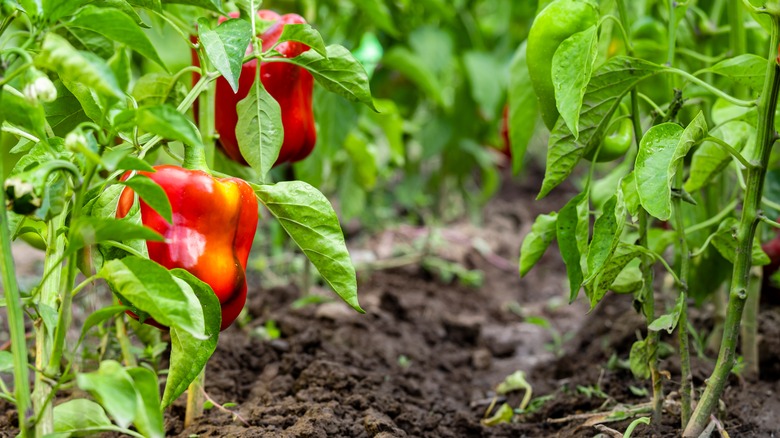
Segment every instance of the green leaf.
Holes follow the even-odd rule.
[[[590,281],[585,284],[585,291],[590,303],[592,309],[600,302],[612,285],[618,278],[623,270],[637,257],[644,253],[644,249],[638,246],[619,242],[614,252],[597,275]]]
[[[653,354],[653,353],[650,349],[646,339],[639,341],[635,341],[630,351],[629,360],[630,369],[635,378],[645,380],[650,377],[650,372],[649,361]]]
[[[147,368],[139,367],[133,367],[126,370],[129,375],[132,379],[136,390],[137,404],[137,410],[134,424],[138,430],[144,437],[155,438],[161,438],[165,436],[165,432],[162,412],[160,408],[160,398],[158,386],[157,377],[153,371]]]
[[[336,214],[329,202],[317,189],[303,182],[293,181],[259,186],[255,190],[260,200],[280,222],[285,230],[319,271],[323,278],[344,301],[357,311],[364,313],[357,300],[357,289],[355,269],[350,258]]]
[[[83,1],[75,0],[36,0],[35,3],[42,5],[43,15],[47,22],[53,23],[64,17],[72,15],[83,3]]]
[[[148,205],[164,219],[169,223],[172,223],[172,209],[167,195],[165,191],[162,187],[147,176],[142,174],[136,174],[135,176],[121,183],[133,189],[146,204]]]
[[[195,338],[186,331],[173,327],[171,331],[171,355],[168,376],[162,400],[162,408],[167,407],[177,399],[200,373],[216,349],[221,323],[221,309],[219,301],[209,285],[201,281],[188,272],[181,269],[174,269],[170,273],[190,285],[199,301],[205,320],[205,327],[206,340]]]
[[[352,0],[352,3],[364,13],[366,14],[372,23],[382,30],[393,36],[398,36],[399,32],[393,21],[393,16],[384,0]]]
[[[105,115],[103,109],[100,104],[98,96],[89,86],[82,83],[68,80],[63,80],[62,83],[73,96],[77,99],[83,110],[86,116],[96,123],[101,125],[105,125]]]
[[[92,328],[114,316],[129,309],[128,307],[119,305],[101,308],[91,313],[86,319],[82,325],[81,332],[78,342],[79,345],[86,336],[91,328]]]
[[[72,226],[72,233],[73,237],[70,241],[66,251],[66,255],[72,254],[78,250],[87,246],[111,240],[116,241],[139,239],[157,241],[162,241],[165,239],[159,233],[149,228],[117,219],[84,216],[78,218]]]
[[[739,224],[738,220],[733,217],[728,217],[721,222],[711,241],[713,245],[724,258],[733,264],[736,262],[736,257],[739,244],[737,237],[737,231]],[[751,257],[753,266],[762,266],[770,264],[770,260],[766,253],[762,250],[759,240],[754,240],[753,244]]]
[[[530,270],[540,259],[556,236],[557,228],[557,213],[553,212],[549,214],[542,214],[536,217],[529,233],[525,236],[521,246],[519,262],[519,270],[521,277],[525,276]]]
[[[495,72],[503,70],[505,64],[503,59],[499,59],[493,52],[469,50],[463,54],[463,60],[469,82],[472,97],[479,107],[480,111],[487,119],[492,120],[497,119],[497,112],[506,94],[506,86],[503,75],[495,75]]]
[[[637,190],[636,181],[636,176],[634,171],[632,171],[620,180],[620,189],[622,193],[628,213],[632,216],[636,217],[638,214],[640,203],[639,195]]]
[[[199,18],[198,23],[198,37],[205,50],[209,60],[228,82],[234,93],[238,92],[239,85],[238,81],[242,70],[243,58],[252,37],[252,28],[250,23],[241,19],[231,19],[222,23],[214,30],[209,29],[207,18]]]
[[[114,166],[111,169],[112,171],[116,169],[127,170],[145,171],[150,172],[154,172],[154,168],[147,162],[143,160],[136,157],[130,156],[125,156]]]
[[[704,187],[725,169],[733,159],[730,153],[714,142],[704,141],[693,153],[688,180],[685,182],[684,189],[690,193]],[[719,138],[740,152],[756,131],[747,123],[742,121],[732,121],[724,124],[712,131],[712,136]]]
[[[0,373],[13,372],[14,367],[13,360],[13,355],[10,351],[0,350]]]
[[[140,128],[146,131],[167,139],[179,141],[191,147],[202,147],[202,140],[199,131],[191,121],[173,107],[167,104],[138,108],[135,114],[135,121]]]
[[[601,142],[613,113],[618,107],[623,96],[642,80],[663,72],[663,67],[643,60],[620,56],[612,58],[593,73],[585,94],[579,120],[579,137],[575,139],[574,135],[561,117],[552,130],[548,145],[547,162],[543,184],[537,199],[541,199],[568,177],[587,149],[597,147]]]
[[[149,105],[157,105],[165,103],[171,93],[173,85],[173,77],[167,73],[153,72],[142,76],[134,83],[132,94],[140,106]]]
[[[681,312],[685,303],[683,298],[684,294],[679,294],[675,306],[672,311],[657,318],[651,323],[648,326],[648,330],[657,331],[666,330],[668,334],[671,334],[677,326]]]
[[[90,373],[78,373],[76,379],[79,388],[90,393],[113,418],[120,427],[125,428],[135,420],[138,408],[136,391],[133,384],[133,380],[121,364],[113,360],[106,360],[101,362],[98,371]]]
[[[87,399],[73,399],[57,405],[53,408],[54,428],[54,432],[61,433],[77,432],[81,430],[92,428],[99,428],[113,425],[103,409],[99,404]]]
[[[371,95],[368,78],[364,68],[354,57],[349,50],[340,45],[331,45],[326,47],[327,58],[313,50],[309,50],[294,58],[285,58],[275,57],[264,59],[269,62],[289,62],[304,68],[310,72],[321,86],[351,101],[360,102],[376,111]]]
[[[568,128],[574,135],[575,141],[579,136],[579,119],[584,96],[591,76],[594,62],[598,53],[598,26],[594,25],[584,31],[576,33],[562,42],[555,52],[552,61],[551,75],[555,91],[556,105],[561,116],[564,120]]]
[[[325,44],[319,32],[310,25],[306,23],[300,23],[298,24],[285,24],[282,32],[277,42],[277,44],[287,41],[294,41],[302,43],[306,45],[324,57],[328,57]]]
[[[138,26],[142,28],[149,28],[150,26],[143,22],[143,21],[131,4],[124,0],[98,0],[91,3],[92,4],[103,8],[108,7],[115,8],[128,16]],[[157,5],[159,8],[159,0]],[[152,1],[147,3],[153,3]]]
[[[517,50],[511,62],[508,93],[509,117],[508,121],[513,173],[518,174],[522,168],[526,150],[535,130],[538,117],[538,100],[535,95],[531,82],[526,59],[526,42],[523,42]]]
[[[283,142],[284,137],[280,106],[277,102],[264,88],[261,81],[255,81],[246,98],[242,99],[237,105],[238,119],[236,127],[236,134],[241,154],[250,166],[256,170],[261,181],[265,181],[266,175],[273,166],[277,159]]]
[[[30,102],[17,91],[5,85],[0,101],[0,119],[24,129],[34,134],[41,140],[48,138],[45,131],[46,120],[45,119],[44,107],[39,103],[34,104]]]
[[[587,255],[588,277],[584,282],[590,282],[598,275],[614,253],[620,241],[625,222],[626,210],[623,200],[622,194],[619,190],[617,194],[610,198],[603,207],[602,213],[596,220],[594,224],[593,237],[590,244]]]
[[[47,120],[55,135],[59,137],[64,137],[79,124],[88,120],[84,110],[79,108],[80,104],[77,98],[68,89],[60,79],[53,82],[57,90],[57,99],[53,102],[43,104]],[[0,103],[0,108],[5,107]]]
[[[111,8],[101,8],[90,5],[81,10],[67,26],[77,27],[99,33],[109,39],[123,44],[138,52],[140,55],[150,59],[165,70],[167,68],[149,39],[133,20],[126,14],[117,9]]]
[[[584,193],[580,193],[569,201],[559,212],[556,227],[556,235],[560,252],[565,264],[570,287],[569,303],[574,302],[578,295],[583,279],[583,273],[581,263],[581,253],[579,248],[578,239],[579,216],[578,211],[580,204],[588,202]]]
[[[63,81],[79,82],[106,96],[123,97],[123,93],[119,87],[111,69],[102,59],[89,53],[76,50],[69,42],[59,35],[52,33],[47,33],[43,41],[40,51],[34,60],[36,67],[44,68],[56,72]]]
[[[380,63],[386,67],[398,71],[414,83],[431,99],[444,108],[445,104],[442,92],[442,87],[437,77],[420,56],[403,46],[394,46],[385,53]]]
[[[188,5],[195,6],[222,14],[227,15],[222,5],[222,0],[164,0],[165,3],[176,4]]]
[[[162,266],[150,260],[133,256],[129,256],[124,258],[111,260],[104,264],[98,275],[106,280],[113,290],[129,301],[134,306],[142,311],[147,313],[159,323],[172,329],[178,328],[199,339],[207,339],[208,335],[204,335],[204,317],[201,306],[191,286],[178,278],[174,278],[170,272]]]
[[[721,61],[704,71],[710,72],[724,76],[738,84],[746,86],[750,88],[755,92],[760,92],[763,86],[765,75],[766,77],[767,60],[760,56],[753,54],[744,54]]]
[[[641,204],[649,214],[661,220],[668,220],[671,215],[672,184],[680,163],[694,145],[707,135],[707,126],[702,112],[699,113],[684,131],[678,124],[668,123],[655,126],[649,130],[642,138],[635,165],[636,185]]]

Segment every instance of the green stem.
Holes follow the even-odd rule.
[[[14,374],[14,392],[19,422],[20,437],[25,438],[31,435],[28,425],[28,419],[32,413],[31,408],[31,398],[28,367],[29,365],[27,351],[22,303],[19,291],[11,249],[9,223],[5,207],[5,191],[0,189],[0,269],[2,273],[2,282],[6,300],[8,326],[11,343],[11,352],[13,356]],[[4,174],[4,162],[0,159],[0,175]],[[0,142],[3,135],[0,131]]]
[[[125,367],[134,367],[138,365],[134,355],[132,354],[131,343],[127,333],[125,321],[125,313],[120,313],[115,319],[116,336],[120,346]],[[114,300],[115,306],[120,304],[119,300],[115,295]]]
[[[719,138],[711,136],[704,138],[703,142],[704,141],[709,141],[714,143],[722,148],[735,158],[746,168],[752,167],[751,163],[748,162],[740,152],[726,142]]]
[[[206,370],[205,367],[190,384],[187,391],[187,399],[185,413],[184,427],[187,428],[193,423],[196,418],[202,416],[204,409],[204,404],[203,389],[205,386],[205,374]]]
[[[740,324],[748,293],[752,248],[755,232],[759,222],[759,212],[771,148],[775,140],[774,119],[780,85],[780,67],[777,63],[777,50],[780,43],[780,18],[770,14],[772,27],[767,67],[764,85],[758,105],[759,114],[756,139],[756,146],[749,161],[759,165],[747,169],[747,185],[738,232],[738,244],[729,295],[729,301],[721,346],[715,368],[708,382],[704,393],[684,433],[684,437],[698,437],[707,425],[710,416],[717,405],[734,364]]]
[[[736,208],[737,204],[737,200],[734,200],[730,203],[722,210],[716,215],[711,218],[697,224],[691,226],[686,229],[687,233],[691,234],[718,224]]]
[[[665,71],[682,77],[706,89],[713,94],[735,105],[743,107],[753,107],[757,105],[756,101],[748,100],[742,100],[728,94],[697,77],[685,71],[670,67],[666,67]]]
[[[44,272],[52,272],[43,281],[39,300],[40,304],[47,305],[56,310],[61,280],[61,260],[64,253],[65,245],[64,235],[57,233],[65,224],[67,209],[61,214],[48,223],[47,230],[47,247],[45,257]],[[50,380],[45,378],[40,372],[36,372],[34,384],[33,399],[34,410],[39,418],[35,425],[37,436],[43,436],[53,432],[53,407],[48,401],[54,388]],[[55,330],[55,327],[46,327],[44,321],[36,321],[36,349],[35,364],[36,370],[43,370],[48,363],[52,346],[46,332]]]
[[[668,36],[667,59],[667,65],[674,65],[675,52],[677,29],[678,22],[676,18],[675,10],[677,1],[673,0],[667,0],[669,17],[668,26]]]
[[[744,366],[743,374],[747,379],[754,380],[759,377],[759,353],[758,344],[759,340],[758,327],[758,317],[760,306],[761,287],[763,276],[763,269],[759,266],[753,266],[750,271],[750,282],[748,288],[748,297],[745,305],[745,309],[740,329],[741,337],[741,349]]]
[[[675,227],[677,236],[680,259],[679,280],[679,292],[682,305],[678,322],[679,348],[681,364],[681,420],[682,428],[685,428],[690,418],[692,410],[692,376],[690,362],[690,354],[688,334],[687,303],[688,284],[690,265],[690,257],[682,211],[682,201],[680,197],[672,197]],[[680,162],[676,174],[676,186],[681,187],[683,183],[684,164]]]

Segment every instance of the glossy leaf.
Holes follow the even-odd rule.
[[[611,59],[594,72],[587,87],[579,119],[579,134],[577,138],[568,128],[562,117],[557,121],[551,133],[548,145],[546,170],[543,184],[537,199],[542,198],[569,176],[587,148],[599,146],[612,115],[618,107],[623,96],[641,81],[662,72],[662,67],[646,61],[627,57],[618,56]]]
[[[648,325],[648,330],[657,331],[666,330],[668,334],[672,333],[678,324],[679,318],[683,308],[684,303],[683,294],[679,294],[675,306],[670,313],[660,316]]]
[[[314,187],[299,181],[293,181],[255,187],[258,198],[280,222],[285,230],[319,271],[323,278],[344,301],[357,311],[364,312],[359,305],[357,298],[356,274],[335,212],[326,198]]]
[[[137,173],[134,177],[120,183],[133,189],[146,204],[148,205],[164,219],[169,223],[173,223],[172,216],[172,209],[167,194],[161,186],[145,175]]]
[[[138,407],[136,392],[133,384],[133,380],[121,364],[113,360],[106,360],[101,362],[98,371],[90,373],[78,373],[76,379],[79,388],[88,392],[100,403],[120,427],[126,428],[135,420]]]
[[[277,41],[278,44],[287,41],[294,41],[302,43],[306,45],[324,57],[328,57],[325,44],[319,32],[310,25],[306,23],[300,23],[296,24],[285,24],[282,32]]]
[[[586,89],[591,76],[594,62],[598,53],[598,26],[594,25],[584,31],[576,33],[563,41],[555,52],[552,61],[551,77],[554,86],[556,105],[569,130],[573,133],[576,141],[579,135],[579,118]]]
[[[205,321],[205,340],[194,337],[186,331],[173,327],[171,331],[171,353],[169,370],[161,406],[165,408],[175,401],[187,388],[203,369],[209,359],[216,349],[221,323],[221,310],[219,301],[209,285],[201,281],[187,271],[180,269],[173,269],[170,274],[190,285],[199,302]]]
[[[339,45],[326,46],[327,58],[313,50],[309,50],[294,58],[267,58],[266,61],[274,61],[289,62],[307,69],[317,81],[321,85],[328,90],[342,96],[349,100],[366,104],[369,108],[376,110],[372,99],[367,75],[364,68],[354,57],[349,50]]]
[[[139,108],[135,114],[135,121],[140,128],[146,131],[167,139],[180,141],[185,144],[192,147],[198,147],[202,146],[202,140],[199,131],[192,122],[170,105],[165,104],[155,106]]]
[[[136,398],[137,410],[134,422],[136,428],[144,437],[155,438],[161,438],[165,436],[162,411],[160,409],[160,398],[156,374],[151,369],[140,367],[133,367],[126,370],[127,374],[131,377],[136,391]]]
[[[523,42],[517,50],[511,62],[508,92],[509,118],[508,123],[513,173],[518,174],[522,168],[527,148],[534,132],[538,117],[538,102],[532,86],[526,60],[526,42]]]
[[[690,149],[707,134],[707,126],[702,112],[683,130],[678,124],[668,123],[655,126],[649,130],[642,138],[635,165],[636,185],[641,204],[649,214],[661,220],[669,220],[671,212],[672,183],[677,172],[679,163],[684,159]]]
[[[595,277],[584,285],[586,294],[588,296],[591,308],[594,308],[606,294],[611,286],[630,262],[644,253],[644,249],[638,246],[619,242],[612,255]]]
[[[583,192],[571,199],[559,212],[556,225],[556,236],[558,243],[559,249],[566,267],[566,271],[570,286],[569,303],[573,302],[577,298],[584,277],[581,264],[581,254],[577,240],[577,231],[579,219],[578,208],[580,204],[587,203],[587,198]]]
[[[113,426],[104,409],[99,404],[87,399],[73,399],[57,405],[53,408],[54,428],[54,432],[59,433],[74,433],[88,429],[93,429]]]
[[[238,81],[242,70],[243,58],[252,37],[252,28],[250,23],[245,20],[237,19],[226,20],[213,30],[209,28],[207,19],[202,18],[198,20],[198,39],[203,46],[210,62],[225,79],[231,87],[235,94],[238,90]]]
[[[553,212],[549,214],[542,214],[536,217],[529,233],[525,236],[520,249],[519,270],[521,277],[526,275],[530,270],[541,258],[556,236],[557,226],[557,213]]]
[[[721,61],[709,68],[705,70],[728,78],[738,84],[746,86],[758,93],[762,89],[766,74],[767,60],[760,56],[753,54],[743,54],[738,56]]]
[[[106,96],[112,96],[121,98],[123,94],[109,66],[100,58],[89,53],[78,51],[65,38],[53,33],[47,33],[44,39],[40,51],[34,60],[37,67],[44,68],[56,72],[63,81],[78,82],[85,85],[99,93]]]
[[[105,263],[98,274],[107,281],[113,290],[128,300],[135,307],[147,313],[159,323],[168,327],[181,329],[196,338],[205,340],[209,337],[204,334],[204,315],[200,304],[192,288],[185,282],[172,276],[170,272],[162,266],[150,260],[133,256],[129,256],[124,258],[111,260]]]
[[[236,134],[241,154],[250,166],[257,171],[261,181],[265,181],[266,175],[277,160],[283,141],[284,137],[280,106],[265,89],[260,81],[255,81],[246,97],[237,104],[238,120],[236,127]]]
[[[590,244],[587,255],[588,277],[585,281],[588,282],[594,279],[612,256],[620,241],[625,222],[626,210],[621,191],[618,191],[618,193],[609,199],[603,207],[602,214],[596,219],[593,229],[593,238]]]

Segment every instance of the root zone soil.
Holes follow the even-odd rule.
[[[248,307],[253,322],[242,329],[233,327],[222,333],[217,351],[208,365],[206,392],[218,403],[236,402],[234,409],[249,425],[213,407],[194,426],[183,428],[184,405],[181,399],[166,414],[166,430],[170,436],[305,437],[593,437],[606,427],[623,432],[632,419],[604,423],[604,411],[627,411],[649,402],[649,382],[635,380],[625,365],[632,342],[642,330],[643,319],[633,310],[630,296],[610,295],[590,314],[584,299],[567,306],[565,273],[553,247],[526,279],[519,279],[515,268],[509,269],[500,260],[516,261],[520,243],[535,214],[560,208],[565,198],[528,205],[531,188],[510,185],[487,207],[483,226],[455,225],[444,231],[449,247],[441,256],[484,272],[485,281],[480,288],[444,283],[418,265],[360,274],[359,294],[367,315],[358,315],[337,301],[295,310],[289,305],[300,296],[296,287],[251,290]],[[760,317],[762,373],[759,381],[747,382],[734,375],[723,399],[722,425],[732,437],[780,437],[777,419],[780,409],[780,307],[765,306]],[[494,388],[514,371],[523,370],[535,396],[549,396],[538,410],[518,417],[514,423],[487,427],[480,422],[496,396]],[[656,427],[638,426],[633,436],[675,437],[680,435],[676,393],[680,368],[674,360],[663,359],[660,368],[669,372],[665,386],[668,402],[663,424]],[[387,244],[409,236],[411,230],[397,229],[355,244],[380,254]],[[716,355],[710,351],[693,358],[695,389],[702,390]],[[275,321],[282,336],[270,342],[248,334],[269,320]],[[524,321],[527,316],[544,316],[566,342],[554,349],[552,332]],[[7,404],[0,405],[0,435],[12,433],[16,415]],[[709,329],[707,308],[694,315],[697,327]],[[523,391],[496,400],[518,407]],[[491,251],[477,250],[474,241],[486,242]],[[674,349],[675,339],[670,336],[663,339]]]

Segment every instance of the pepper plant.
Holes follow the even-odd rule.
[[[0,171],[5,181],[0,201],[10,211],[0,210],[0,264],[11,345],[14,380],[12,391],[0,387],[0,396],[16,405],[21,437],[114,431],[134,436],[164,436],[162,411],[191,385],[190,398],[196,395],[203,369],[216,348],[219,332],[235,320],[250,288],[244,271],[258,219],[258,204],[262,204],[288,233],[336,293],[359,312],[355,274],[335,212],[326,198],[314,187],[299,181],[272,181],[269,174],[287,140],[313,128],[286,122],[287,103],[265,90],[259,68],[243,69],[242,65],[294,66],[300,75],[309,75],[326,90],[374,109],[365,70],[343,46],[325,44],[317,29],[298,20],[282,25],[270,45],[263,42],[264,31],[275,23],[261,19],[259,1],[182,0],[170,1],[61,1],[3,0],[0,29],[0,143],[4,148]],[[138,365],[130,349],[124,313],[171,331],[171,356],[162,399],[158,391],[158,376],[150,368]],[[84,369],[76,354],[88,330],[114,318],[123,363],[104,359],[97,369]],[[19,289],[10,242],[22,238],[46,250],[42,280],[28,290]],[[105,281],[113,292],[115,305],[93,312],[80,328],[72,326],[73,297],[97,281]],[[194,51],[196,63],[171,72],[170,53],[158,51],[147,30],[176,35]],[[215,142],[234,133],[247,168],[221,166]],[[243,99],[225,102],[214,98],[220,89],[223,80],[234,91],[248,83]],[[57,404],[59,389],[76,385],[92,396]],[[238,109],[231,133],[214,124],[221,114]],[[33,330],[33,359],[29,359],[25,328]],[[82,332],[77,344],[65,340],[73,329]],[[290,56],[285,45],[308,47]],[[168,166],[152,166],[164,157]],[[198,402],[187,404],[196,412]],[[196,80],[187,87],[191,73]],[[191,108],[199,101],[196,115]]]
[[[771,152],[777,139],[775,119],[778,91],[780,4],[774,1],[698,1],[555,0],[541,2],[526,43],[520,46],[512,63],[509,93],[509,134],[514,157],[523,157],[540,115],[549,131],[546,169],[538,197],[543,198],[565,181],[573,179],[581,190],[558,211],[537,217],[521,248],[520,274],[527,273],[555,239],[565,264],[571,302],[583,291],[592,308],[609,292],[632,294],[635,307],[647,319],[647,332],[630,349],[631,372],[652,382],[653,421],[658,422],[664,413],[663,372],[658,365],[659,332],[677,333],[682,375],[671,378],[680,382],[681,428],[684,437],[698,437],[710,422],[737,359],[742,315],[748,302],[758,303],[756,279],[750,284],[752,266],[770,263],[759,242],[761,225],[777,228],[777,202],[764,195],[768,170],[778,165]],[[717,363],[704,388],[694,388],[691,374],[687,317],[689,304],[707,299],[725,305]],[[604,133],[630,119],[635,146],[618,162],[599,166],[597,157],[607,146]],[[661,265],[674,284],[669,301],[656,302],[656,291],[653,270]],[[754,327],[746,325],[741,341],[744,360],[757,366]],[[748,307],[747,313],[754,322],[756,307]],[[727,296],[721,296],[721,284],[729,284]]]

